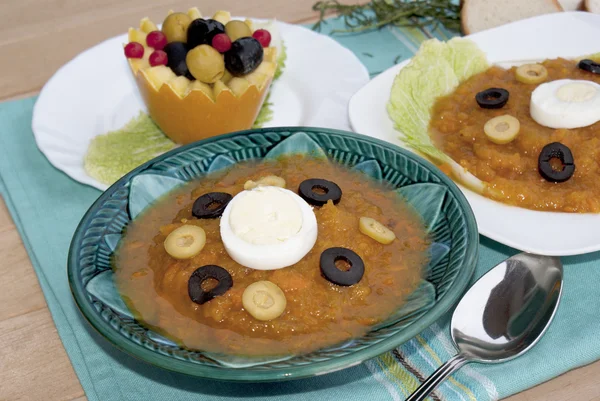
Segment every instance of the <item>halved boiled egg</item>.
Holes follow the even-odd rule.
[[[272,186],[258,186],[258,187],[240,192],[230,201],[223,213],[220,224],[220,233],[226,250],[232,259],[243,266],[260,270],[271,270],[278,269],[292,265],[301,260],[314,246],[317,236],[317,221],[311,206],[295,193],[283,188]]]
[[[600,120],[600,85],[586,80],[577,80],[563,79],[540,84],[532,93],[530,103],[530,115],[538,124],[552,128],[577,128],[591,125]]]

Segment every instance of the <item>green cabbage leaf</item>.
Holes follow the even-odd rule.
[[[449,164],[457,177],[463,183],[479,192],[483,191],[485,184],[469,173],[433,144],[428,129],[431,118],[431,110],[437,98],[450,94],[464,81],[474,75],[486,70],[489,66],[485,53],[478,48],[476,44],[467,39],[455,38],[447,42],[442,42],[434,38],[423,42],[419,50],[411,60],[408,65],[401,69],[393,82],[387,107],[387,111],[394,124],[395,128],[401,133],[399,139],[418,152],[430,158],[438,164]]]

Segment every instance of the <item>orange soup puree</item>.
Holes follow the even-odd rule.
[[[507,70],[497,67],[493,67],[472,77],[460,85],[452,94],[438,99],[433,108],[430,126],[430,132],[435,145],[481,180],[488,183],[489,190],[485,195],[506,203],[530,209],[567,212],[600,213],[600,122],[587,127],[571,129],[554,129],[542,126],[531,118],[529,109],[531,93],[538,85],[521,83],[515,79],[515,67]],[[555,183],[544,180],[538,171],[538,157],[542,148],[553,142],[559,142],[569,147],[573,154],[576,167],[574,174],[567,182]],[[520,132],[512,142],[502,145],[491,142],[486,136],[483,129],[485,123],[492,118],[509,113],[520,121]],[[542,62],[548,72],[547,82],[562,79],[589,80],[600,84],[600,75],[580,70],[575,61],[556,59]],[[475,99],[475,94],[489,88],[504,88],[510,92],[508,103],[501,109],[480,109]]]
[[[302,156],[294,156],[267,162],[247,162],[188,184],[161,199],[130,224],[115,256],[115,278],[118,289],[137,319],[153,329],[191,349],[242,355],[270,355],[308,352],[366,334],[371,326],[383,320],[400,307],[407,296],[417,287],[428,259],[428,237],[420,217],[392,189],[375,182],[364,174],[353,172],[342,166]],[[192,202],[202,194],[219,191],[234,195],[242,191],[246,180],[256,180],[269,175],[276,175],[285,179],[286,188],[296,192],[300,183],[308,178],[321,178],[335,182],[343,191],[342,199],[336,206],[331,202],[321,207],[314,207],[318,228],[318,237],[312,250],[295,265],[277,270],[256,270],[242,266],[231,259],[221,240],[219,227],[220,219],[197,219],[191,214]],[[359,283],[346,287],[333,284],[321,275],[319,264],[321,252],[332,247],[346,247],[357,253],[364,260],[365,272]],[[258,321],[242,307],[242,294],[249,285],[260,280],[269,280],[281,288],[288,303],[282,315],[270,321]],[[193,302],[188,295],[188,279],[198,267],[211,264],[225,268],[233,278],[233,286],[225,293],[201,305]],[[163,244],[167,235],[184,224],[200,225],[206,231],[206,244],[199,254],[188,260],[176,260],[166,252]],[[395,232],[396,239],[386,246],[359,232],[360,216],[372,217]]]

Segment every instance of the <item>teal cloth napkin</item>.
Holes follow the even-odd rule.
[[[92,330],[79,313],[71,297],[66,275],[66,258],[71,237],[80,219],[101,192],[78,183],[52,167],[36,147],[31,129],[32,109],[36,98],[0,103],[0,191],[18,228],[33,264],[60,336],[89,400],[93,401],[132,400],[230,400],[243,398],[249,400],[282,399],[291,401],[304,400],[404,400],[420,381],[454,353],[449,337],[448,315],[400,348],[358,366],[319,377],[282,383],[236,384],[194,378],[152,367],[119,351]],[[525,356],[505,364],[490,366],[468,365],[439,387],[432,400],[485,401],[499,399],[533,386],[574,368],[600,359],[600,320],[598,314],[600,299],[595,293],[600,286],[600,252],[581,256],[563,258],[565,277],[563,300],[554,322],[540,343]],[[429,30],[386,28],[379,31],[359,35],[335,36],[342,44],[355,52],[373,75],[414,54],[421,40],[434,36],[444,39],[453,35],[441,28]],[[480,254],[476,277],[517,251],[481,237]],[[341,20],[333,20],[327,25],[326,30],[342,26]]]

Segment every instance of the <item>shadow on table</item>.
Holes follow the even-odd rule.
[[[83,316],[79,313],[79,318],[92,338],[108,357],[125,368],[155,382],[189,392],[217,396],[241,398],[248,397],[258,397],[262,395],[277,396],[316,391],[326,389],[332,389],[343,386],[370,376],[368,370],[359,366],[353,367],[319,377],[277,382],[243,383],[221,381],[209,379],[204,379],[162,369],[135,358],[115,347],[90,326]]]

